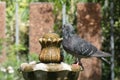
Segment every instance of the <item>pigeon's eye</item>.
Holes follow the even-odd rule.
[[[65,25],[63,25],[62,28],[63,30],[65,27]]]

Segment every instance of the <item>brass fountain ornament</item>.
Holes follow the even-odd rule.
[[[39,60],[44,63],[57,63],[61,62],[61,58],[62,60],[61,56],[62,58],[60,51],[60,43],[61,45],[62,38],[60,38],[60,36],[58,34],[54,33],[47,33],[43,35],[44,36],[40,38],[39,41],[41,45],[41,51],[39,55]]]

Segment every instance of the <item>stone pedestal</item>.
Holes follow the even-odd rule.
[[[78,3],[77,6],[77,27],[78,33],[81,37],[90,42],[99,49],[100,49],[101,45],[101,31],[100,27],[101,15],[100,10],[101,12],[101,8],[100,4],[96,3]],[[84,67],[84,71],[81,72],[78,80],[101,80],[101,61],[98,59],[94,57],[95,58],[87,58],[87,59],[85,58],[81,59],[81,61]]]

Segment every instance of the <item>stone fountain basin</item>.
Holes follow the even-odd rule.
[[[48,63],[50,64],[42,63],[38,63],[33,62],[29,63],[22,63],[20,68],[22,72],[23,76],[25,80],[77,80],[79,73],[80,72],[82,68],[81,67],[77,65],[78,66],[69,65],[63,62],[59,63]]]

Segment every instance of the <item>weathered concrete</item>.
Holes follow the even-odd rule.
[[[30,41],[29,45],[30,43],[29,47],[30,45],[29,51],[30,49],[30,53],[40,53],[40,48],[41,50],[39,42],[39,38],[43,36],[43,34],[47,33],[51,31],[53,31],[54,20],[52,10],[53,12],[53,7],[52,3],[31,3],[30,6],[30,26],[29,31],[30,29],[29,34],[29,43]]]
[[[77,23],[78,33],[83,39],[84,37],[84,39],[89,41],[99,49],[100,49],[101,45],[101,32],[100,25],[101,17],[100,8],[101,10],[100,4],[94,3],[78,3],[77,6]],[[81,60],[85,70],[80,73],[79,78],[78,80],[101,80],[101,61],[96,58],[86,58],[88,59],[83,59]]]
[[[5,39],[4,41],[5,37],[5,10],[6,6],[5,2],[0,2],[0,48],[2,45],[2,50],[0,50],[0,62],[4,61],[6,57],[5,50],[5,46],[4,48],[5,45],[5,41],[4,43]]]

